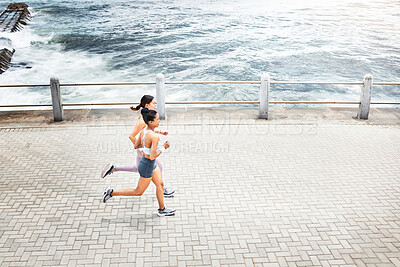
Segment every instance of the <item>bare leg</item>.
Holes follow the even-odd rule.
[[[164,187],[161,175],[161,172],[158,166],[153,172],[152,181],[155,184],[156,188],[156,194],[160,210],[165,208],[164,202],[164,198],[163,189]]]
[[[136,161],[136,165],[134,166],[127,166],[115,167],[112,172],[122,171],[131,172],[138,172],[138,166],[140,161],[143,156],[143,152],[139,150],[135,150],[137,151]],[[157,158],[155,162],[158,167],[160,171],[160,174],[162,180],[163,178],[163,169],[162,165],[158,159]],[[171,197],[175,191],[173,190],[169,190],[165,188],[165,191],[163,187],[163,192],[167,197]],[[114,194],[115,193],[111,194],[114,195]],[[132,190],[134,189],[129,189]],[[127,193],[129,192],[124,192]]]
[[[116,191],[115,191],[112,193],[111,194],[112,197],[117,196],[141,196],[150,184],[151,178],[146,178],[140,177],[137,187],[134,189],[129,188]]]

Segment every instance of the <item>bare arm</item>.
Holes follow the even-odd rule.
[[[159,141],[159,137],[155,135],[151,136],[152,140],[150,155],[150,159],[153,160],[155,159],[162,154],[163,151],[162,150],[158,150],[157,152],[157,149]],[[166,141],[163,145],[164,150],[169,148],[170,146],[169,141]]]
[[[154,132],[162,135],[166,135],[164,136],[168,135],[168,132],[164,131],[155,130],[157,131]]]
[[[159,140],[158,136],[153,135],[152,138],[152,143],[151,148],[150,159],[153,160],[157,158],[162,152],[161,151],[157,151],[157,148]]]
[[[142,146],[141,142],[143,135],[143,131],[139,136],[139,138],[137,139],[133,138],[135,139],[134,145],[134,148],[137,149]],[[133,143],[132,139],[131,140]]]
[[[144,128],[145,128],[145,123],[142,118],[139,118],[130,135],[129,134],[129,138],[134,145],[136,146],[136,140],[135,136]],[[140,141],[140,138],[139,139]]]

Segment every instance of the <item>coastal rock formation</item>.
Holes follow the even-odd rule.
[[[28,7],[26,4],[22,3],[11,3],[13,4],[9,4],[7,8],[0,14],[0,31],[7,32],[5,31],[12,32],[13,32],[21,30],[23,26],[27,24],[27,23],[30,19],[30,12],[28,11]]]
[[[12,46],[12,43],[10,39],[6,38],[0,38],[0,74],[7,70],[9,67],[11,59],[15,51]]]
[[[0,32],[15,32],[21,30],[23,26],[27,24],[30,19],[30,13],[26,4],[22,3],[11,3],[0,15]],[[7,70],[9,68],[11,59],[15,51],[12,45],[12,41],[7,38],[0,38],[0,74]]]

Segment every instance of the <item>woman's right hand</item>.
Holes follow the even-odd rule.
[[[165,149],[168,149],[170,146],[169,141],[166,141],[163,146],[164,146]]]

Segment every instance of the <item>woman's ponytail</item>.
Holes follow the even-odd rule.
[[[141,108],[140,103],[139,105],[135,107],[133,106],[130,107],[130,109],[134,111],[137,111]]]
[[[136,107],[132,106],[131,107],[130,106],[131,110],[136,111],[140,110],[140,108],[143,108],[147,105],[145,104],[150,104],[151,102],[154,98],[153,96],[149,95],[144,95],[141,99],[140,104],[137,106]]]

